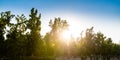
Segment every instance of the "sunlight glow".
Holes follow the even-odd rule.
[[[116,27],[119,25],[119,22],[117,22],[118,19],[119,21],[119,18],[106,16],[107,15],[103,16],[105,15],[95,15],[80,13],[82,14],[75,13],[71,11],[60,11],[56,10],[58,11],[52,11],[48,13],[42,14],[42,16],[43,16],[41,20],[42,20],[42,27],[41,34],[44,35],[45,35],[47,31],[48,33],[51,29],[46,22],[49,22],[50,18],[52,20],[54,20],[55,17],[59,17],[64,20],[68,20],[67,21],[69,25],[69,31],[74,38],[76,38],[80,37],[80,34],[83,30],[83,38],[85,35],[84,33],[86,29],[92,27],[93,25],[94,29],[94,32],[96,32],[100,31],[104,33],[106,35],[104,36],[112,37],[113,41],[113,42],[118,43],[119,43],[119,38],[118,40],[119,36],[118,32],[120,29],[120,28]],[[109,24],[107,21],[104,22],[104,19],[105,20],[109,20]],[[113,22],[117,23],[115,24],[113,24]],[[113,20],[117,20],[116,21],[111,21]],[[113,28],[110,27],[112,26]]]
[[[67,21],[69,22],[69,30],[72,36],[72,37],[76,38],[80,37],[80,33],[86,28],[81,25],[82,24],[85,22],[81,21],[82,22],[78,21],[74,20],[74,21],[71,20]],[[77,20],[78,20],[78,19],[77,18]]]
[[[62,39],[68,46],[70,39],[71,33],[67,30],[64,30],[61,34]]]
[[[78,38],[80,35],[80,31],[82,30],[78,29],[78,26],[73,26],[75,25],[71,26],[70,25],[69,30],[71,34],[74,38]]]

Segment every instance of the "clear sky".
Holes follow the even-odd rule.
[[[56,17],[61,17],[62,19],[66,19],[70,25],[70,30],[74,31],[76,31],[72,33],[79,33],[75,35],[79,35],[79,34],[81,31],[91,27],[94,26],[94,28],[95,32],[100,31],[106,35],[107,37],[111,37],[113,40],[113,42],[119,43],[120,37],[120,0],[0,0],[0,12],[6,11],[10,10],[13,14],[24,14],[28,17],[30,10],[33,7],[37,9],[42,15],[42,34],[46,34],[45,33],[50,30],[49,29],[48,24],[50,19],[54,19]]]

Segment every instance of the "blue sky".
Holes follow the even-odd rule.
[[[99,14],[97,13],[109,14],[107,13],[112,14],[120,14],[120,1],[118,0],[73,0],[75,1],[71,0],[10,0],[12,1],[4,0],[0,0],[0,5],[1,9],[13,9],[17,10],[21,9],[27,11],[32,7],[34,7],[38,9],[39,10],[46,11],[50,12],[48,11],[60,9],[62,10],[67,9],[73,10],[77,12],[91,13],[95,13]]]
[[[77,31],[72,33],[78,33],[79,36],[79,32],[86,29],[87,28],[91,28],[89,27],[94,26],[94,28],[95,32],[100,31],[104,33],[107,36],[112,38],[114,43],[115,42],[118,43],[120,39],[119,37],[120,35],[120,4],[120,0],[9,0],[0,0],[0,12],[6,11],[10,10],[13,14],[24,14],[28,17],[29,12],[32,7],[36,8],[42,15],[42,33],[44,34],[49,30],[48,23],[50,19],[54,19],[56,17],[61,17],[62,19],[66,19],[72,27],[69,29],[73,30]],[[75,28],[76,25],[77,28]],[[74,30],[73,28],[74,27]]]

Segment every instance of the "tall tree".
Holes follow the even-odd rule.
[[[3,56],[5,54],[4,50],[5,52],[4,48],[5,50],[5,44],[4,46],[5,38],[4,37],[6,26],[10,25],[10,20],[15,16],[13,15],[12,15],[10,11],[6,11],[8,12],[4,12],[0,13],[0,56]]]
[[[42,48],[39,47],[42,47],[43,41],[41,40],[41,34],[40,34],[40,31],[41,31],[41,21],[40,22],[41,14],[39,14],[39,16],[37,16],[38,12],[37,9],[35,9],[33,8],[31,9],[31,12],[29,16],[30,16],[30,18],[28,22],[28,25],[27,26],[30,29],[30,35],[29,35],[29,43],[28,43],[29,45],[28,45],[28,48],[30,52],[29,52],[30,55],[39,55],[40,52],[39,51],[41,51],[42,52]],[[39,44],[41,44],[39,45]],[[39,53],[38,52],[39,52]],[[42,55],[42,54],[41,55]]]
[[[6,46],[6,55],[9,56],[13,56],[11,57],[16,56],[22,56],[26,55],[26,46],[25,48],[26,44],[26,32],[25,34],[26,30],[26,26],[27,28],[26,24],[27,20],[23,14],[20,16],[19,15],[14,19],[16,20],[16,24],[14,23],[10,23],[13,25],[9,26],[10,29],[7,34],[7,40],[5,41],[6,43],[5,42]]]
[[[61,31],[63,31],[69,28],[67,27],[69,26],[66,20],[61,20],[61,18],[55,18],[54,21],[50,20],[49,25],[51,28],[51,30],[49,34],[48,32],[49,36],[49,40],[46,42],[51,41],[52,43],[51,47],[52,46],[53,46],[57,49],[55,49],[55,54],[61,54],[61,50],[62,51],[64,50],[61,48],[65,47],[65,44],[63,44],[61,39],[64,38],[59,35],[63,32]]]

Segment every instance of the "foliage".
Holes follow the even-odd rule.
[[[62,31],[68,29],[68,25],[66,20],[62,20],[59,18],[55,18],[54,22],[51,20],[50,19],[49,26],[51,27],[51,31],[50,32],[46,34],[44,38],[46,43],[48,52],[50,55],[53,54],[56,56],[57,55],[59,55],[64,54],[60,52],[64,50],[61,50],[62,47],[64,47],[64,45],[62,41],[61,42],[62,38],[61,36],[60,38],[60,33],[61,35]]]
[[[51,57],[60,56],[81,56],[83,59],[88,56],[92,58],[93,57],[95,57],[97,59],[95,56],[103,56],[103,60],[106,59],[110,60],[108,58],[116,56],[120,56],[120,45],[118,44],[113,43],[111,38],[107,38],[103,33],[99,32],[95,33],[93,30],[93,27],[86,29],[84,38],[82,35],[84,34],[81,31],[81,36],[77,39],[73,38],[73,36],[70,37],[69,47],[65,42],[62,41],[64,40],[62,36],[61,38],[61,33],[66,30],[68,30],[69,25],[66,20],[62,20],[61,18],[56,18],[52,21],[51,19],[48,26],[52,28],[51,29],[49,33],[48,31],[45,36],[41,36],[41,32],[40,34],[41,28],[41,14],[38,15],[38,13],[37,9],[32,8],[28,19],[23,15],[25,14],[14,16],[16,15],[11,14],[11,12],[9,11],[0,13],[0,57],[10,57],[14,58],[15,57],[27,56],[36,57],[34,56],[41,57],[46,57],[53,56]],[[10,22],[12,19],[16,21],[16,23],[12,23]]]

